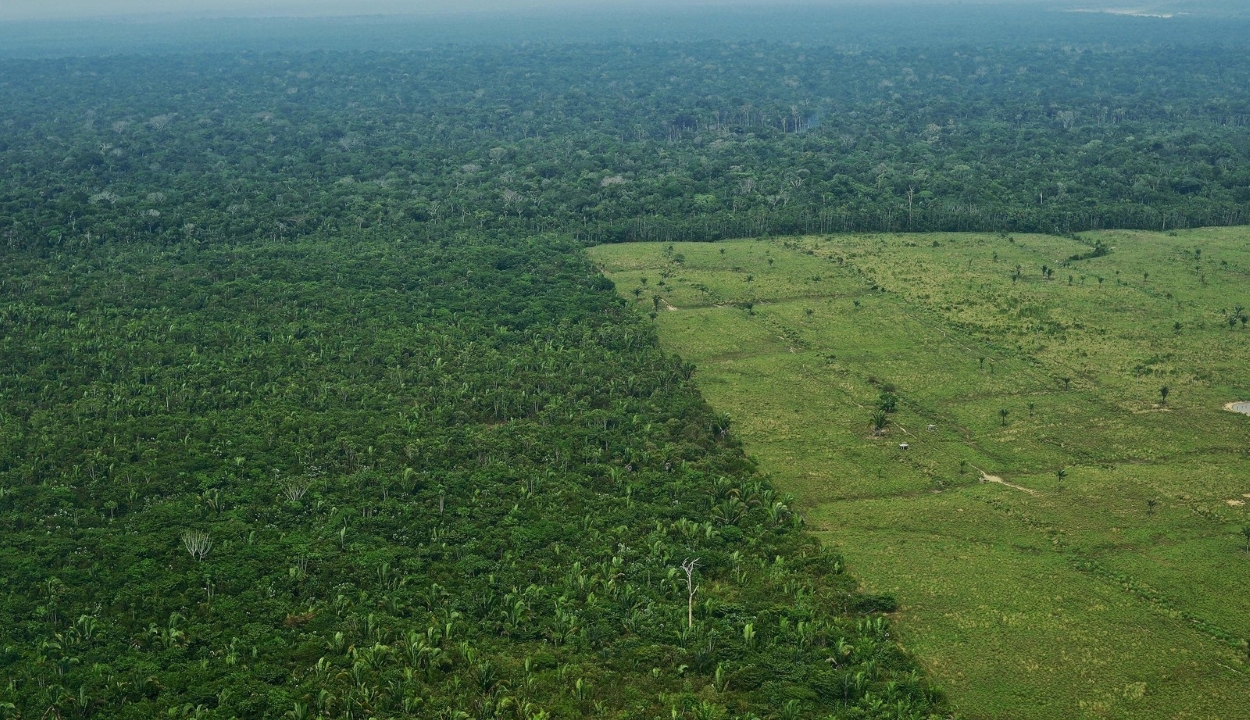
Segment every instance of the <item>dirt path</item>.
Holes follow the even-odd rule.
[[[981,473],[982,480],[986,482],[998,483],[1007,487],[1021,491],[1034,496],[1040,495],[1037,491],[1011,483],[1007,482],[1000,477],[989,474],[979,468],[975,468]]]

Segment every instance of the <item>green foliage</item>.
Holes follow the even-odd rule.
[[[566,241],[545,237],[507,242],[463,236],[439,242],[359,235],[328,242],[113,247],[47,256],[27,251],[6,251],[0,319],[0,418],[1,648],[7,683],[0,698],[24,717],[449,717],[462,710],[472,717],[657,717],[672,709],[712,717],[768,712],[796,697],[800,715],[863,712],[887,702],[894,718],[926,717],[937,701],[879,622],[864,624],[855,614],[893,608],[858,596],[836,557],[802,531],[800,518],[743,456],[725,418],[711,413],[690,381],[692,367],[657,349],[654,333]],[[697,595],[688,592],[680,564],[697,558]]]
[[[892,413],[896,411],[898,406],[898,398],[895,393],[888,391],[882,391],[878,399],[878,409],[887,413]]]
[[[889,422],[888,415],[884,409],[879,408],[873,412],[871,418],[871,424],[875,434],[879,436]]]
[[[1250,84],[1250,58],[1238,47],[1110,48],[1094,51],[1056,45],[933,52],[926,48],[855,50],[773,43],[700,42],[659,45],[460,47],[425,53],[201,55],[15,61],[0,62],[0,161],[9,171],[0,181],[0,236],[9,246],[58,248],[116,242],[298,238],[332,230],[389,228],[429,239],[481,227],[518,232],[562,230],[586,241],[701,239],[852,230],[956,230],[1070,232],[1106,227],[1162,229],[1246,222],[1250,217],[1250,139],[1243,130],[1250,112],[1241,90]],[[1099,259],[1108,249],[1095,243],[1069,255],[1072,262]]]

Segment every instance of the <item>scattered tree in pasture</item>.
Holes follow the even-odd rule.
[[[1006,408],[1001,408],[998,412],[1001,421],[1001,425],[1005,427],[1007,424],[1007,418],[1009,414],[1009,410]]]
[[[875,436],[880,436],[889,422],[887,412],[881,409],[876,409],[871,416],[871,424]]]

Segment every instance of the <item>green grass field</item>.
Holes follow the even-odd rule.
[[[1230,401],[1250,399],[1250,330],[1239,318],[1250,304],[1250,229],[1235,228],[1159,233],[1109,231],[1085,235],[1112,248],[1107,256],[1065,261],[1091,251],[1088,244],[1060,237],[953,234],[840,236],[698,244],[631,244],[596,247],[590,253],[625,298],[654,315],[664,344],[698,366],[697,377],[708,402],[730,415],[748,451],[804,509],[810,527],[843,551],[852,570],[871,591],[895,594],[901,641],[922,661],[965,718],[1250,718],[1250,665],[1242,638],[1250,637],[1250,554],[1242,529],[1250,523],[1250,418],[1222,409]],[[899,400],[881,437],[874,436],[870,419],[888,385]]]

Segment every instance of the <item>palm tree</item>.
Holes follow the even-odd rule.
[[[1006,426],[1007,424],[1006,419],[1009,414],[1009,410],[1005,408],[1001,408],[998,412],[1000,417],[1002,426]]]
[[[884,409],[877,409],[872,413],[871,422],[875,436],[880,436],[883,430],[889,421],[887,413]]]

